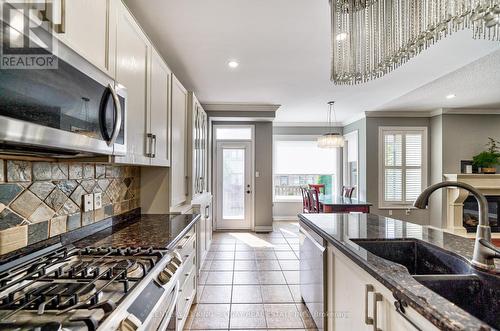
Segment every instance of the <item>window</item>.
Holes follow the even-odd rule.
[[[252,126],[235,126],[233,127],[216,127],[216,140],[252,140]]]
[[[302,136],[279,136],[275,139],[274,150],[274,196],[275,200],[290,200],[301,201],[301,196],[300,187],[310,184],[325,184],[325,194],[334,194],[336,182],[337,156],[337,149],[321,149],[317,147],[316,137]]]
[[[414,201],[425,187],[427,183],[427,128],[423,127],[410,127],[406,128],[396,127],[379,127],[379,208],[407,208],[411,207]]]

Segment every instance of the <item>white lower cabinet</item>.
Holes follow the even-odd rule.
[[[188,317],[191,305],[193,304],[196,295],[197,285],[197,272],[196,268],[197,264],[197,254],[196,250],[197,244],[197,234],[196,227],[193,227],[180,241],[175,251],[177,253],[182,257],[183,265],[180,278],[179,279],[179,294],[176,306],[176,325],[175,329],[178,331],[182,331]]]
[[[205,262],[207,254],[210,248],[212,240],[212,195],[209,193],[204,193],[204,194],[196,196],[192,203],[193,208],[192,212],[201,215],[199,222],[197,224],[197,238],[198,242],[197,249],[198,262],[197,269],[198,275]]]
[[[397,312],[394,305],[395,299],[389,289],[384,286],[332,245],[329,245],[327,262],[328,266],[328,296],[327,300],[328,320],[328,330],[332,331],[355,330],[388,331],[421,330],[439,330],[434,325],[410,307],[406,307],[404,317]]]

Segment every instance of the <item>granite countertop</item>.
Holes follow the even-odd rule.
[[[195,214],[176,215],[162,214],[155,215],[140,215],[132,220],[109,227],[84,238],[74,243],[75,247],[96,246],[94,247],[107,246],[121,247],[125,246],[136,247],[150,247],[164,249],[170,249],[174,248],[176,244],[194,225],[199,219],[201,215]]]
[[[371,253],[354,243],[351,239],[391,239],[412,238],[419,239],[459,255],[469,261],[472,257],[474,240],[457,236],[437,229],[371,214],[299,214],[299,220],[336,247],[400,298],[442,330],[492,330],[490,326],[471,315],[416,281],[403,266],[381,258]]]

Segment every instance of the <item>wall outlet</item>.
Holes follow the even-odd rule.
[[[389,210],[388,212],[390,217],[391,216],[393,215],[393,210]]]
[[[102,193],[95,193],[94,196],[94,210],[96,210],[102,208]]]
[[[94,199],[93,194],[85,194],[87,195],[83,195],[83,211],[85,212],[92,211],[94,208]]]

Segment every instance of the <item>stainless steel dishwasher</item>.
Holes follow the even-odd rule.
[[[326,306],[327,302],[326,297],[326,241],[313,231],[302,222],[300,222],[300,289],[302,298],[308,309],[319,331],[326,329]]]

